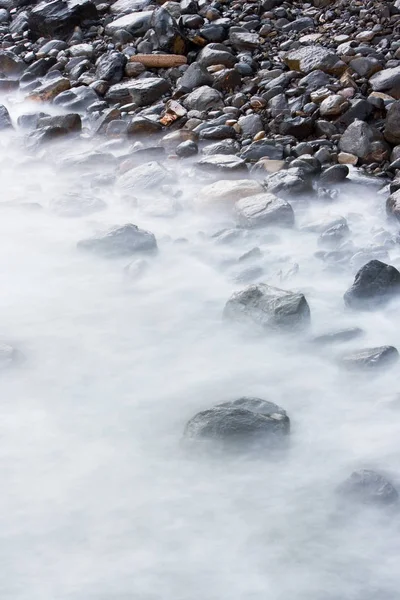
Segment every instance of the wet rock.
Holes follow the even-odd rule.
[[[160,163],[153,161],[130,169],[119,178],[119,186],[123,189],[128,191],[137,190],[147,190],[154,189],[159,190],[160,186],[166,183],[172,182],[172,178],[170,174]]]
[[[238,142],[233,139],[229,138],[227,139],[218,141],[203,148],[202,153],[207,156],[215,154],[223,154],[230,155],[238,153],[240,150],[240,146]]]
[[[311,191],[311,187],[310,182],[305,175],[303,170],[299,168],[294,168],[283,171],[279,171],[270,175],[265,181],[268,191],[282,198],[289,198],[293,196],[304,194]]]
[[[31,11],[28,20],[29,28],[34,36],[38,37],[45,36],[63,38],[72,32],[75,27],[85,21],[98,20],[98,15],[96,5],[89,0],[83,0],[79,2],[74,2],[71,0],[51,0],[38,3]]]
[[[150,28],[151,19],[154,11],[142,11],[140,12],[135,12],[122,16],[107,24],[105,30],[107,35],[111,35],[121,30],[125,30],[135,36],[139,36],[145,34]]]
[[[367,369],[376,369],[393,365],[399,359],[399,354],[396,348],[392,346],[380,346],[382,347],[367,348],[347,354],[341,357],[340,361],[343,366],[349,369],[354,370],[358,369],[362,370]]]
[[[93,103],[98,101],[98,96],[94,90],[85,86],[78,86],[60,93],[54,100],[54,105],[61,106],[67,110],[80,112],[81,113],[86,111]]]
[[[252,285],[239,292],[234,293],[227,303],[224,310],[224,318],[243,323],[247,325],[253,324],[265,330],[287,330],[302,329],[310,324],[310,310],[304,295],[300,293],[283,290],[262,283],[256,285]]]
[[[259,182],[246,179],[232,181],[227,179],[228,180],[221,180],[206,186],[199,191],[198,202],[205,204],[215,204],[224,203],[233,206],[235,202],[243,198],[263,192],[264,188]]]
[[[199,412],[189,420],[184,431],[184,438],[186,443],[199,444],[211,443],[221,449],[245,451],[271,448],[282,442],[290,432],[290,420],[285,411],[274,403],[257,398],[244,397],[234,401],[222,403],[210,409]]]
[[[0,72],[3,76],[10,77],[16,77],[22,73],[26,66],[24,62],[16,55],[12,51],[2,50],[0,53]]]
[[[176,54],[184,54],[186,45],[184,40],[180,33],[179,29],[175,20],[165,7],[161,6],[154,11],[151,19],[150,26],[154,30],[154,34],[151,39],[155,50],[159,50]]]
[[[156,133],[162,130],[161,125],[156,121],[143,117],[138,116],[133,118],[129,123],[126,130],[127,134],[131,135],[146,134],[151,134]]]
[[[385,92],[396,99],[400,99],[400,66],[395,66],[397,67],[385,69],[375,74],[370,78],[369,82],[373,90],[377,92]]]
[[[197,57],[197,61],[202,67],[206,68],[215,65],[222,65],[228,68],[232,68],[237,62],[237,58],[232,54],[221,44],[215,44],[211,43],[200,51],[199,55]]]
[[[113,228],[106,232],[85,240],[81,240],[77,245],[79,249],[110,258],[122,257],[144,252],[153,252],[157,250],[157,244],[155,236],[150,232],[143,230],[132,224],[127,224],[120,227]]]
[[[320,106],[320,115],[323,117],[332,117],[340,115],[347,110],[349,106],[349,102],[343,96],[334,94],[323,100]]]
[[[105,97],[108,102],[132,102],[140,106],[147,106],[159,100],[170,89],[170,85],[165,79],[156,77],[151,77],[144,79],[140,79],[128,80],[112,85],[109,89]]]
[[[352,308],[359,309],[371,309],[380,306],[396,295],[400,294],[400,272],[394,267],[378,260],[371,260],[360,269],[357,273],[353,285],[348,289],[344,295],[344,300],[346,305]]]
[[[229,36],[229,40],[232,45],[235,49],[239,51],[242,49],[250,49],[257,48],[260,43],[260,39],[258,33],[252,33],[245,31],[230,31]]]
[[[314,127],[314,120],[309,117],[302,117],[298,116],[296,117],[289,118],[284,118],[280,124],[279,128],[279,132],[283,135],[287,135],[295,137],[297,139],[302,140],[309,137],[313,133]]]
[[[400,144],[400,100],[392,103],[387,112],[385,123],[384,137],[389,143],[394,144]]]
[[[385,160],[389,155],[389,148],[383,138],[382,134],[375,128],[360,120],[355,120],[352,124],[348,126],[340,140],[339,145],[341,151],[354,155],[366,162],[372,162]]]
[[[342,222],[331,226],[321,233],[318,239],[318,245],[329,248],[334,248],[338,246],[341,242],[349,236],[350,232],[347,223]]]
[[[235,206],[235,211],[238,223],[242,227],[248,228],[261,227],[273,225],[288,227],[294,226],[294,213],[291,205],[287,202],[269,193],[262,193],[244,198],[238,201]]]
[[[340,61],[339,57],[330,50],[321,46],[315,45],[298,48],[285,54],[284,61],[290,69],[308,74],[315,70],[323,71],[324,73],[337,74],[341,74],[345,69],[345,64]]]
[[[319,335],[313,338],[312,341],[317,344],[324,345],[330,345],[334,343],[341,343],[349,341],[361,336],[363,334],[363,330],[357,327],[353,327]]]
[[[203,86],[207,86],[211,85],[213,80],[211,76],[205,68],[197,62],[193,62],[187,69],[183,75],[178,82],[178,89],[182,89],[190,92],[197,88]]]
[[[264,131],[262,120],[260,116],[256,114],[249,114],[251,115],[246,115],[239,118],[238,123],[240,127],[241,131],[244,136],[252,137],[261,131]]]
[[[214,155],[206,156],[198,161],[197,166],[203,170],[214,171],[246,171],[246,165],[245,161],[238,157],[233,155],[216,154]]]
[[[334,184],[342,182],[345,180],[349,173],[349,168],[345,165],[338,164],[340,165],[334,165],[326,169],[321,173],[320,177],[320,181],[323,185]]]
[[[57,78],[45,83],[36,89],[30,94],[29,94],[28,98],[35,101],[39,101],[48,102],[54,99],[56,96],[69,89],[71,86],[69,79],[62,77]]]
[[[394,217],[398,221],[400,221],[400,190],[397,190],[388,197],[386,204],[386,211],[389,217]]]
[[[376,58],[367,56],[358,57],[350,61],[350,66],[360,77],[364,77],[369,78],[375,73],[381,70],[382,66]]]
[[[112,51],[102,55],[97,63],[96,76],[99,79],[109,82],[110,85],[119,83],[123,77],[125,67],[127,60],[125,55],[120,52]]]
[[[240,155],[244,160],[251,162],[256,162],[262,158],[267,158],[275,160],[281,160],[283,157],[283,147],[280,143],[275,143],[271,140],[263,139],[252,143],[243,150]]]
[[[181,143],[177,146],[175,151],[177,156],[182,157],[180,158],[185,158],[196,155],[198,152],[198,146],[195,141],[190,140],[188,140]]]
[[[213,87],[220,91],[233,91],[241,86],[242,78],[238,70],[234,69],[222,69],[214,74],[213,81]]]
[[[234,128],[227,125],[219,125],[212,127],[208,127],[200,131],[199,135],[200,139],[211,140],[224,140],[228,138],[232,138],[232,139],[236,138],[236,132]]]
[[[201,86],[190,93],[183,102],[183,105],[189,110],[194,110],[202,112],[206,112],[210,110],[214,110],[223,107],[223,105],[220,92],[208,86]]]
[[[1,131],[12,128],[12,124],[11,119],[9,113],[7,109],[4,105],[0,105],[0,131]]]
[[[39,118],[37,123],[37,127],[59,127],[64,129],[68,132],[79,132],[82,128],[82,124],[80,115],[75,113],[71,113],[66,115],[46,116]]]
[[[358,504],[362,504],[380,506],[386,506],[398,503],[398,493],[390,481],[389,481],[382,475],[372,470],[366,469],[362,469],[352,473],[350,477],[339,486],[338,493],[344,498]]]

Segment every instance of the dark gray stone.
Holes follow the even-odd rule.
[[[178,83],[178,89],[183,89],[189,92],[193,91],[193,90],[202,86],[207,86],[211,84],[213,80],[211,76],[205,68],[197,62],[193,62],[187,69],[179,80]]]
[[[170,85],[167,80],[159,77],[148,77],[150,78],[128,80],[112,85],[109,89],[105,97],[108,102],[132,102],[140,106],[146,106],[158,101],[170,89]]]
[[[217,65],[221,64],[228,68],[232,67],[237,63],[237,58],[232,54],[221,44],[214,44],[212,43],[207,46],[201,50],[197,57],[197,61],[202,67],[206,68],[210,66]]]
[[[312,341],[317,344],[324,345],[329,345],[333,343],[341,343],[346,342],[361,336],[363,334],[363,330],[357,327],[353,327],[319,335],[313,338]]]
[[[98,101],[99,97],[93,89],[85,86],[78,86],[60,93],[53,101],[54,105],[61,106],[70,111],[85,112],[90,105]]]
[[[387,112],[385,123],[384,137],[389,143],[394,144],[400,144],[400,100],[392,103]]]
[[[222,403],[210,409],[199,412],[189,420],[184,431],[185,442],[197,443],[195,444],[210,442],[222,449],[229,450],[233,449],[242,451],[255,450],[262,448],[269,448],[283,441],[290,432],[290,420],[285,411],[276,404],[258,398],[244,397],[234,401]]]
[[[204,147],[202,150],[202,154],[209,156],[215,154],[221,154],[232,155],[238,153],[240,150],[240,146],[238,142],[233,139],[229,138],[227,139],[218,141],[214,143]]]
[[[340,140],[339,144],[340,150],[354,155],[367,162],[373,162],[377,160],[375,153],[377,149],[373,142],[379,142],[382,152],[386,151],[389,156],[389,147],[386,145],[380,132],[363,121],[356,120],[347,127]]]
[[[263,139],[252,143],[243,150],[240,155],[244,160],[251,162],[257,162],[261,158],[267,158],[277,160],[281,160],[283,157],[283,147],[280,143],[275,143],[271,140]]]
[[[359,309],[370,309],[378,307],[386,302],[395,295],[400,294],[400,272],[394,267],[378,260],[371,260],[360,269],[357,273],[353,285],[348,289],[344,295],[344,300],[346,305],[352,308]]]
[[[298,195],[304,194],[311,191],[311,186],[310,182],[301,168],[295,168],[284,171],[284,170],[271,174],[265,182],[267,186],[268,191],[280,197],[287,198]]]
[[[48,1],[46,0],[36,5],[30,12],[28,23],[32,34],[37,37],[43,36],[64,38],[69,35],[75,27],[85,21],[98,19],[98,15],[96,5],[89,0],[81,0],[77,2],[72,0],[52,0]]]
[[[189,110],[194,110],[204,112],[215,109],[222,108],[223,105],[220,92],[206,85],[204,85],[196,89],[189,94],[183,102],[184,106]]]
[[[150,232],[140,229],[136,225],[130,224],[124,226],[113,228],[104,234],[101,234],[85,240],[81,240],[76,246],[80,249],[111,258],[118,257],[122,257],[144,252],[153,252],[157,250],[157,244],[155,236]]]
[[[123,77],[125,67],[127,60],[126,56],[120,52],[115,51],[111,51],[102,55],[97,63],[96,76],[99,79],[107,81],[110,85],[119,83]]]
[[[345,180],[349,173],[349,168],[345,165],[334,165],[329,167],[322,172],[320,176],[320,182],[325,185],[330,184],[334,184],[342,182]]]
[[[186,140],[186,141],[180,143],[175,149],[176,155],[182,158],[185,158],[196,155],[198,152],[198,146],[195,141],[190,140]]]
[[[253,324],[264,330],[283,330],[292,331],[296,329],[302,329],[308,326],[310,321],[310,310],[307,302],[303,294],[284,290],[261,283],[256,285],[252,285],[239,292],[234,293],[227,303],[224,310],[224,317],[231,320],[244,323],[246,325]]]

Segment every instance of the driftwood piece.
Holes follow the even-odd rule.
[[[162,68],[177,67],[182,65],[187,64],[187,58],[184,56],[176,54],[138,54],[130,57],[129,62],[138,62],[142,64],[146,67],[153,68]]]

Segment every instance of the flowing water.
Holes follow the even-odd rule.
[[[398,366],[375,376],[343,372],[337,365],[337,356],[354,348],[390,344],[400,348],[399,303],[372,313],[347,311],[342,298],[360,264],[350,263],[334,269],[316,257],[318,234],[301,231],[301,225],[339,215],[347,217],[354,246],[366,249],[396,231],[387,223],[380,186],[358,182],[355,174],[335,202],[313,201],[307,206],[293,202],[298,226],[293,230],[255,231],[223,244],[211,235],[233,224],[230,212],[196,209],[198,191],[208,180],[195,174],[189,163],[164,160],[176,179],[170,192],[159,189],[139,194],[136,202],[103,177],[116,169],[111,162],[87,162],[93,148],[122,155],[133,145],[110,141],[70,140],[34,150],[27,148],[18,132],[0,136],[2,190],[0,208],[1,340],[14,344],[26,359],[1,373],[0,516],[0,599],[9,600],[391,600],[399,598],[400,513],[364,509],[349,513],[338,510],[335,488],[356,468],[370,467],[387,474],[396,486],[400,481],[399,440]],[[245,394],[272,400],[286,409],[292,421],[291,445],[283,456],[206,458],[186,455],[180,441],[186,421],[198,411]],[[263,267],[264,275],[258,279],[276,286],[305,292],[312,313],[311,335],[351,326],[363,328],[363,338],[321,349],[303,339],[247,335],[222,320],[222,310],[230,294],[244,286],[245,270],[252,266]],[[136,264],[130,277],[124,270],[129,259],[109,260],[77,251],[76,242],[108,227],[129,222],[154,232],[158,239],[159,253]],[[70,191],[107,204],[103,210],[66,215],[57,201]],[[386,261],[400,267],[400,246],[390,246]],[[237,258],[258,245],[263,256],[239,263]],[[28,107],[16,103],[9,105],[14,119]]]

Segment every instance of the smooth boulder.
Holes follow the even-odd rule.
[[[345,304],[349,307],[357,309],[370,309],[378,307],[386,302],[395,295],[400,294],[400,272],[394,267],[378,260],[371,260],[362,267],[357,273],[353,285],[345,292],[344,297]]]
[[[292,331],[296,329],[302,329],[308,326],[310,321],[310,309],[305,297],[302,293],[283,290],[262,283],[251,285],[240,291],[233,294],[226,304],[224,311],[224,317],[233,321],[255,325],[264,330],[283,330]]]
[[[262,399],[250,397],[244,397],[234,401],[222,403],[198,413],[188,421],[184,431],[184,437],[185,441],[198,444],[208,442],[224,449],[251,450],[261,448],[271,448],[284,441],[290,432],[290,421],[285,410],[273,403]]]
[[[148,231],[139,228],[133,224],[127,224],[120,227],[116,227],[111,229],[105,233],[78,242],[77,247],[80,249],[111,258],[129,256],[138,253],[149,252],[153,252],[157,250],[157,243],[154,234]]]
[[[398,502],[398,492],[391,482],[387,480],[384,476],[372,470],[366,469],[361,469],[352,473],[350,477],[339,486],[338,492],[343,498],[359,504],[382,506],[392,505]]]

